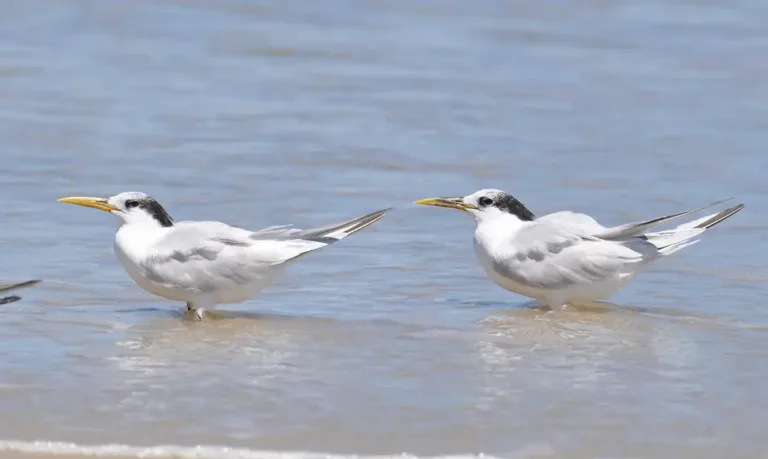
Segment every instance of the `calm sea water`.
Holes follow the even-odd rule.
[[[0,456],[29,458],[55,455],[141,457],[333,457],[347,455],[490,456],[508,458],[755,458],[768,456],[764,419],[768,404],[768,262],[765,258],[768,124],[768,4],[763,1],[534,2],[396,1],[278,1],[213,0],[136,2],[10,1],[0,5],[0,147],[2,151],[2,281],[45,280],[2,309],[0,325]],[[528,308],[527,300],[498,288],[483,276],[471,249],[472,220],[457,212],[411,205],[414,198],[464,194],[488,187],[506,189],[539,213],[568,209],[587,212],[610,225],[689,208],[734,195],[747,209],[707,235],[703,241],[637,278],[603,309],[546,313]],[[67,195],[110,195],[129,190],[146,191],[160,200],[176,219],[215,219],[253,229],[280,224],[316,227],[394,205],[396,209],[377,225],[294,265],[283,279],[246,304],[223,306],[220,318],[195,324],[180,318],[183,305],[155,298],[133,284],[113,256],[114,219],[103,213],[55,202]]]

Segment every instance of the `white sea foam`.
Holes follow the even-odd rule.
[[[23,454],[53,456],[139,458],[205,459],[365,459],[419,459],[426,458],[404,453],[399,455],[342,455],[326,453],[294,451],[264,451],[233,448],[221,446],[208,446],[202,445],[193,447],[173,445],[163,445],[143,447],[119,444],[89,445],[62,442],[40,441],[29,442],[0,440],[0,452],[12,452]],[[479,454],[473,455],[432,456],[428,459],[497,459],[492,456]]]

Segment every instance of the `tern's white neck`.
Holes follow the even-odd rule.
[[[513,214],[496,209],[488,209],[488,210],[472,213],[478,227],[483,226],[505,226],[508,232],[524,226],[531,222],[523,221],[517,216]]]
[[[154,221],[138,221],[127,223],[122,220],[115,237],[115,250],[119,252],[123,252],[128,258],[138,260],[146,256],[147,252],[157,240],[166,235],[171,228],[164,227]]]
[[[509,242],[519,230],[526,226],[531,224],[531,222],[520,220],[517,216],[503,212],[495,212],[491,213],[475,214],[476,223],[475,240],[478,243],[486,247],[491,247],[504,244],[509,244]]]
[[[141,208],[134,208],[130,209],[127,209],[112,211],[112,214],[116,217],[118,229],[119,228],[125,225],[141,225],[147,227],[153,227],[162,228],[163,224],[158,220],[158,216],[153,215],[145,209]]]

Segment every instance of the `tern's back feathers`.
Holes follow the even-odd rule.
[[[612,227],[606,227],[602,225],[589,215],[567,211],[561,211],[545,215],[537,219],[538,222],[544,222],[552,224],[565,226],[589,236],[612,241],[621,241],[639,237],[644,237],[677,233],[681,236],[683,231],[692,231],[690,237],[700,234],[704,231],[720,223],[740,211],[744,207],[743,203],[680,225],[673,229],[656,233],[646,233],[649,229],[666,223],[674,219],[706,209],[731,199],[722,200],[694,209],[651,219]]]

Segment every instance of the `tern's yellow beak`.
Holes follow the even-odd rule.
[[[92,197],[67,197],[65,198],[58,199],[59,202],[74,204],[97,209],[108,212],[119,210],[118,208],[108,203],[108,198]]]
[[[471,210],[477,210],[478,208],[473,205],[464,203],[463,198],[459,197],[454,197],[450,198],[431,198],[415,201],[415,204],[426,205],[450,208],[466,211]]]

